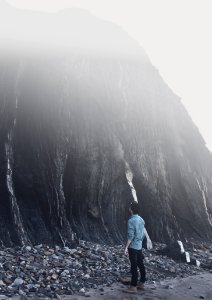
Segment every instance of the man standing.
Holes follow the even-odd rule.
[[[146,277],[145,267],[143,263],[144,255],[143,257],[142,250],[142,240],[144,236],[144,227],[145,223],[143,219],[139,216],[139,206],[137,202],[132,202],[130,206],[129,211],[131,216],[129,220],[128,221],[128,238],[124,253],[126,255],[128,250],[129,255],[129,259],[131,264],[131,272],[132,276],[131,281],[131,285],[128,289],[123,292],[125,292],[133,294],[137,293],[137,288],[140,289],[144,289],[144,284]],[[141,276],[140,278],[140,282],[138,284],[138,276],[137,267],[139,268]]]

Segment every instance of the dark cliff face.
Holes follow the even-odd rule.
[[[201,136],[178,98],[163,81],[158,72],[152,65],[142,49],[121,31],[121,42],[130,44],[129,48],[112,55],[93,55],[91,50],[77,52],[68,47],[68,51],[55,49],[40,48],[32,53],[20,50],[3,51],[0,58],[0,229],[1,243],[9,245],[29,242],[36,243],[66,243],[71,240],[71,232],[76,232],[79,237],[95,241],[121,242],[125,237],[128,204],[133,200],[132,185],[134,187],[149,234],[153,240],[161,241],[178,238],[212,239],[212,158]],[[79,18],[84,19],[90,35],[97,25],[105,30],[107,23],[81,13]],[[108,44],[112,36],[118,38],[120,29],[108,23],[108,34],[105,38]],[[72,18],[76,11],[59,14],[58,23],[63,18],[65,27]],[[33,14],[33,18],[40,17],[40,14]],[[17,11],[18,16],[24,13]]]

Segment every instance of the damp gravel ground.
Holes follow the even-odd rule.
[[[92,297],[94,291],[98,292],[98,295],[105,296],[105,291],[125,287],[120,281],[124,278],[129,278],[129,273],[130,267],[128,257],[123,254],[124,246],[110,246],[81,241],[74,249],[66,247],[39,245],[9,248],[0,248],[0,291],[1,299],[56,299],[75,299],[72,297]],[[161,282],[177,280],[178,283],[183,279],[193,276],[211,276],[212,272],[212,247],[208,244],[191,244],[185,245],[189,251],[191,255],[200,261],[200,266],[188,264],[180,260],[176,261],[161,254],[161,250],[166,246],[165,244],[153,243],[153,250],[143,250],[145,258],[144,260],[147,272],[147,285],[151,290],[158,289]]]

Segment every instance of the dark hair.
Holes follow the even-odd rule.
[[[133,214],[138,214],[140,210],[139,205],[137,202],[133,201],[130,205],[131,211],[132,209]]]

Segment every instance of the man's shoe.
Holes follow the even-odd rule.
[[[144,288],[144,283],[140,282],[137,286],[138,289],[144,290],[145,286]]]
[[[128,289],[124,290],[123,291],[123,292],[131,294],[136,294],[137,292],[137,287],[133,286],[130,286]]]

